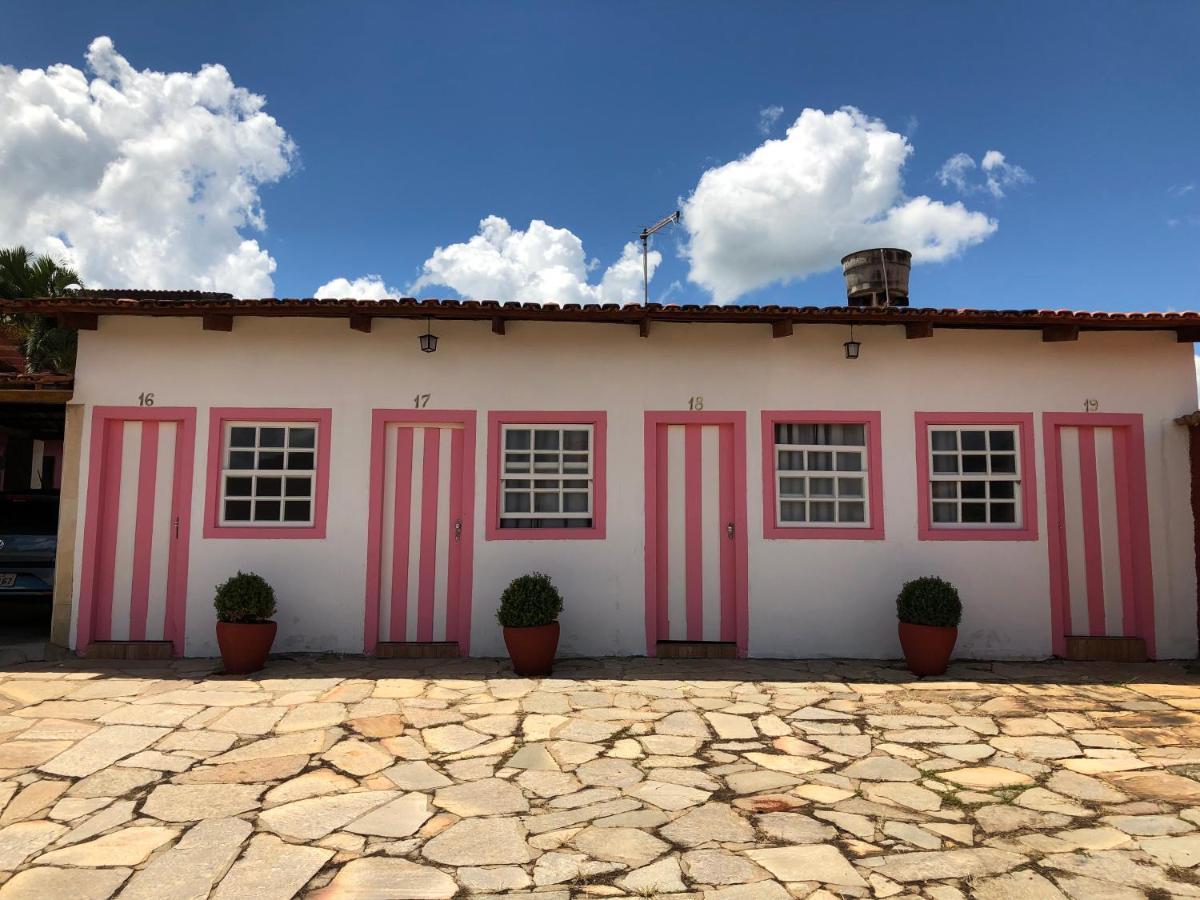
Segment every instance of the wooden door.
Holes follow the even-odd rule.
[[[93,415],[83,546],[77,640],[79,650],[94,641],[171,641],[174,655],[182,655],[184,648],[189,533],[194,446],[195,410],[180,408],[96,408]]]

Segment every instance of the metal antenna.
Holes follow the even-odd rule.
[[[681,212],[677,210],[670,215],[662,219],[649,228],[644,228],[640,233],[640,238],[642,243],[643,257],[644,291],[644,304],[648,306],[648,241],[649,237],[668,225],[680,222]]]

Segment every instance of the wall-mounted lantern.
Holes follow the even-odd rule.
[[[859,358],[861,343],[854,339],[853,324],[850,324],[850,339],[844,343],[845,358],[849,360],[854,360]]]
[[[427,316],[427,330],[425,334],[419,336],[419,342],[421,351],[427,353],[432,353],[436,351],[437,347],[438,337],[432,334],[430,330],[430,320]]]

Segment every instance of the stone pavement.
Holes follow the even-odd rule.
[[[548,680],[517,679],[495,660],[395,661],[300,656],[278,659],[252,678],[214,676],[212,661],[117,665],[74,662],[9,667],[0,678],[0,899],[141,900],[275,898],[650,897],[704,900],[785,900],[790,897],[1068,898],[1087,900],[1200,896],[1200,681],[1179,665],[1108,667],[1077,664],[959,664],[943,679],[915,680],[894,665],[857,662],[570,660]]]

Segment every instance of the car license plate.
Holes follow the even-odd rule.
[[[17,577],[16,573],[0,573],[0,588],[14,587]]]

